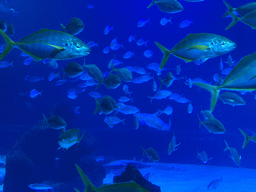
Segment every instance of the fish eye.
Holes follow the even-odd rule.
[[[76,44],[77,49],[78,48],[82,47],[81,44]]]
[[[226,42],[223,41],[221,44],[222,45],[226,45]]]

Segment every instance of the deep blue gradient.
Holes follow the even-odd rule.
[[[85,92],[79,94],[77,99],[72,100],[67,97],[67,90],[76,87],[79,82],[71,82],[69,78],[66,83],[60,86],[55,86],[56,79],[50,83],[46,77],[52,72],[63,74],[61,67],[65,67],[69,61],[58,61],[59,68],[54,70],[40,62],[33,62],[28,66],[23,65],[24,58],[20,56],[21,51],[16,48],[3,59],[10,62],[14,61],[13,66],[0,70],[0,139],[0,153],[7,153],[12,147],[15,142],[26,130],[35,125],[40,125],[44,113],[48,118],[53,111],[63,117],[68,124],[68,128],[78,128],[89,132],[101,142],[101,146],[98,150],[96,155],[103,155],[112,159],[131,159],[135,156],[139,161],[142,157],[141,145],[145,148],[152,147],[159,153],[160,161],[167,162],[201,164],[200,160],[196,158],[196,150],[205,150],[212,159],[209,164],[213,165],[236,166],[228,156],[228,152],[223,152],[225,146],[224,139],[232,147],[236,148],[238,153],[242,155],[241,166],[246,167],[256,168],[254,152],[256,147],[251,141],[246,148],[242,150],[243,137],[237,128],[241,128],[251,135],[248,129],[255,132],[255,115],[256,103],[254,99],[255,93],[248,93],[242,96],[247,103],[245,106],[233,107],[218,101],[213,115],[223,123],[227,131],[222,135],[215,135],[210,133],[203,127],[199,130],[199,121],[197,116],[201,110],[209,109],[210,101],[210,93],[197,87],[190,89],[184,83],[184,78],[201,78],[209,82],[213,81],[212,78],[215,73],[220,73],[219,67],[220,57],[210,59],[198,67],[192,62],[187,64],[182,60],[171,55],[162,74],[163,79],[169,70],[175,75],[176,64],[181,64],[181,79],[174,82],[172,86],[168,88],[172,92],[181,94],[190,99],[195,111],[191,114],[186,113],[188,104],[182,104],[169,100],[153,100],[152,104],[147,96],[153,96],[152,80],[143,84],[123,83],[115,90],[109,90],[102,84],[97,91],[103,95],[109,95],[116,99],[124,95],[122,88],[124,84],[129,86],[134,102],[129,104],[139,108],[142,113],[154,113],[159,109],[163,110],[167,105],[173,106],[174,111],[171,118],[172,124],[170,132],[156,130],[145,125],[141,125],[137,131],[133,126],[133,115],[116,114],[121,119],[125,118],[126,125],[121,124],[115,125],[113,129],[109,128],[104,121],[105,115],[93,114],[96,105],[94,99],[87,94],[91,91],[95,91],[95,87],[88,87]],[[144,1],[133,0],[129,1],[114,0],[102,1],[68,0],[51,0],[37,1],[25,0],[21,1],[11,0],[8,6],[20,13],[15,17],[0,12],[0,18],[4,18],[8,23],[12,22],[15,27],[15,35],[11,38],[16,41],[43,28],[61,30],[60,23],[66,25],[72,17],[78,17],[84,22],[85,28],[78,36],[83,42],[95,41],[100,47],[93,47],[90,55],[86,56],[86,64],[96,64],[102,72],[110,71],[107,67],[109,61],[114,57],[122,61],[124,67],[128,65],[144,67],[157,82],[159,87],[160,83],[155,73],[145,68],[149,63],[160,62],[162,57],[160,50],[154,45],[155,40],[170,49],[187,35],[193,33],[215,33],[226,37],[237,43],[237,48],[230,53],[234,60],[238,61],[243,57],[256,51],[255,44],[256,40],[255,31],[248,26],[240,22],[230,29],[225,31],[226,26],[231,22],[231,18],[221,18],[227,9],[222,1],[205,0],[205,2],[191,3],[180,0],[185,11],[172,15],[160,12],[156,5],[149,9],[145,8],[150,4],[150,0]],[[102,51],[115,37],[123,45],[124,49],[113,51],[106,55]],[[178,143],[182,143],[171,156],[167,156],[167,147],[174,132]],[[138,47],[135,42],[129,44],[128,39],[130,35],[135,35],[136,39],[142,38],[149,41],[147,46]],[[28,93],[34,88],[42,92],[42,97],[30,98],[29,95],[20,96],[20,92]],[[44,76],[46,80],[34,83],[23,80],[26,75],[35,76]],[[187,28],[179,29],[179,25],[185,18],[195,22]],[[237,0],[229,2],[234,8],[251,1],[247,0]],[[159,21],[164,17],[172,17],[172,23],[162,27]],[[147,23],[145,27],[138,28],[137,23],[140,19],[149,19],[151,24]],[[125,61],[121,56],[128,51],[133,51],[135,56]],[[149,48],[154,51],[153,58],[146,58],[142,53]],[[104,36],[104,29],[107,25],[114,26],[114,30]],[[81,115],[74,114],[73,109],[80,105]],[[160,117],[168,124],[168,117],[164,114]],[[83,64],[83,58],[71,60]],[[227,60],[228,54],[221,56],[223,62]],[[87,8],[88,3],[94,5],[92,9]]]

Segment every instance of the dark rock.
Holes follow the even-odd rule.
[[[125,182],[133,181],[140,185],[144,188],[151,192],[161,192],[160,187],[156,185],[153,184],[145,179],[137,169],[136,167],[131,164],[128,164],[124,172],[119,176],[115,176],[113,180],[114,183],[118,183]]]
[[[101,185],[106,175],[106,173],[103,167],[95,161],[88,159],[81,160],[82,157],[90,155],[95,152],[95,151],[99,145],[99,141],[86,132],[76,151],[76,146],[73,146],[67,150],[60,149],[57,151],[59,146],[57,140],[60,134],[58,130],[50,129],[41,129],[30,129],[19,139],[11,151],[7,154],[6,165],[6,174],[4,180],[4,185],[3,192],[15,192],[19,191],[26,192],[30,192],[35,191],[28,187],[29,184],[36,183],[40,183],[44,181],[51,181],[59,183],[66,183],[74,180],[78,175],[75,165],[75,163],[80,163],[88,167],[86,174],[90,175],[90,178],[95,185]],[[62,154],[57,162],[56,159],[55,160],[57,152]]]

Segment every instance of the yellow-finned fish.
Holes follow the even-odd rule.
[[[106,185],[104,185],[99,188],[95,187],[91,182],[86,175],[82,170],[76,163],[75,165],[83,182],[86,188],[85,188],[84,192],[149,192],[149,191],[145,189],[135,182],[131,181],[133,182],[118,183]],[[76,192],[79,192],[79,190],[75,188],[74,188]]]
[[[210,111],[213,111],[217,102],[219,96],[219,92],[222,90],[226,90],[247,91],[251,91],[256,90],[256,52],[242,58],[229,74],[221,85],[217,86],[204,83],[194,82],[192,83],[194,84],[209,91],[211,94],[211,102]]]
[[[203,63],[210,58],[213,58],[229,52],[235,49],[236,45],[234,42],[222,36],[214,34],[206,33],[199,33],[195,34],[190,34],[188,35],[182,40],[178,43],[170,50],[169,50],[165,47],[157,42],[154,42],[163,53],[164,54],[163,58],[161,62],[160,69],[162,69],[165,65],[170,55],[171,54],[172,54],[177,57],[184,60],[185,62],[189,62],[193,61],[199,64]]]
[[[37,61],[44,59],[65,60],[86,56],[90,53],[90,48],[82,41],[78,38],[65,32],[55,30],[43,29],[28,36],[24,38],[17,42],[12,41],[0,28],[0,33],[4,39],[6,44],[5,48],[0,56],[0,61],[14,48],[12,47],[17,47]]]

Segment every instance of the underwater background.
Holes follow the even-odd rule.
[[[244,139],[238,128],[243,129],[251,135],[255,132],[255,116],[256,104],[254,92],[243,94],[237,93],[246,101],[246,105],[233,107],[225,104],[219,100],[213,112],[214,116],[224,124],[227,133],[219,135],[209,133],[203,126],[200,130],[198,116],[201,110],[209,109],[210,103],[210,93],[196,86],[190,88],[185,84],[186,78],[201,78],[208,82],[212,82],[214,73],[220,73],[220,57],[223,61],[224,68],[229,66],[225,62],[230,54],[235,61],[239,61],[243,57],[256,51],[255,43],[256,39],[255,31],[240,21],[230,29],[225,30],[231,21],[231,17],[221,18],[226,11],[226,7],[222,1],[216,1],[206,0],[202,2],[194,2],[178,1],[185,7],[182,12],[171,14],[161,12],[155,5],[148,9],[147,8],[151,1],[119,1],[115,0],[101,1],[69,0],[20,1],[16,0],[11,0],[7,3],[1,0],[1,3],[18,12],[16,16],[0,12],[0,18],[5,19],[7,23],[13,23],[15,28],[15,35],[11,37],[15,42],[43,28],[61,30],[60,22],[65,26],[73,16],[81,19],[85,26],[83,31],[76,36],[85,42],[93,41],[99,45],[91,48],[90,55],[85,57],[86,64],[96,64],[103,73],[109,71],[108,62],[114,57],[123,62],[122,67],[129,66],[141,66],[152,76],[160,87],[161,83],[155,72],[145,68],[148,64],[161,61],[163,55],[154,42],[158,42],[170,49],[189,34],[194,33],[212,33],[221,35],[235,42],[238,46],[232,52],[208,60],[200,65],[196,65],[192,62],[186,63],[182,60],[171,55],[161,75],[162,79],[170,71],[178,79],[168,88],[163,88],[187,97],[193,106],[193,113],[188,113],[188,103],[180,103],[167,99],[158,100],[154,99],[151,104],[149,97],[156,93],[152,90],[152,80],[141,84],[136,84],[129,82],[122,82],[117,89],[107,89],[103,84],[96,90],[96,86],[88,87],[74,99],[67,98],[67,90],[78,86],[78,82],[73,82],[68,77],[65,84],[59,86],[55,85],[56,79],[50,82],[47,78],[51,72],[63,74],[63,70],[70,60],[58,61],[59,69],[51,69],[41,61],[37,62],[33,61],[27,66],[22,63],[26,59],[20,56],[21,50],[15,49],[3,59],[13,63],[13,67],[0,69],[0,154],[6,154],[10,151],[17,140],[23,135],[25,131],[33,127],[39,127],[43,122],[43,113],[48,117],[52,114],[60,115],[68,123],[67,128],[79,128],[80,132],[86,131],[101,142],[94,155],[112,159],[142,159],[142,148],[153,147],[159,155],[161,162],[172,163],[203,164],[197,157],[197,151],[205,150],[209,157],[214,158],[207,164],[212,165],[237,167],[224,150],[225,146],[224,139],[242,155],[241,167],[256,168],[254,151],[256,150],[256,145],[250,142],[246,148],[241,149]],[[103,95],[111,95],[115,100],[124,95],[122,88],[126,83],[129,87],[134,102],[129,104],[137,107],[143,113],[154,113],[170,105],[173,109],[170,131],[162,131],[141,124],[137,131],[134,126],[134,116],[117,113],[118,118],[125,119],[125,125],[121,123],[111,128],[104,122],[105,114],[93,114],[96,106],[94,98],[87,94],[95,90]],[[105,54],[101,51],[116,37],[123,48]],[[177,151],[168,157],[167,149],[174,133],[179,144]],[[135,41],[129,43],[128,38],[134,34],[136,40],[142,38],[148,40],[147,46],[137,46]],[[42,81],[36,82],[25,81],[26,75],[46,77]],[[235,8],[250,2],[245,0],[236,0],[229,3]],[[41,91],[42,97],[31,98],[28,93],[33,89]],[[194,22],[187,27],[181,29],[178,24],[187,19]],[[128,51],[134,52],[134,56],[127,60],[123,59],[123,54]],[[137,23],[142,19],[151,21],[143,27],[137,27]],[[146,58],[142,53],[147,50],[152,50],[154,55],[150,58]],[[164,17],[172,21],[163,27],[159,21]],[[104,33],[104,29],[107,25],[115,27],[106,36]],[[164,113],[160,118],[168,124],[169,118]],[[78,58],[73,60],[83,66],[84,58]],[[176,75],[176,65],[182,65],[180,74]],[[80,105],[80,114],[74,113],[74,108]],[[3,38],[0,44],[4,44]]]

